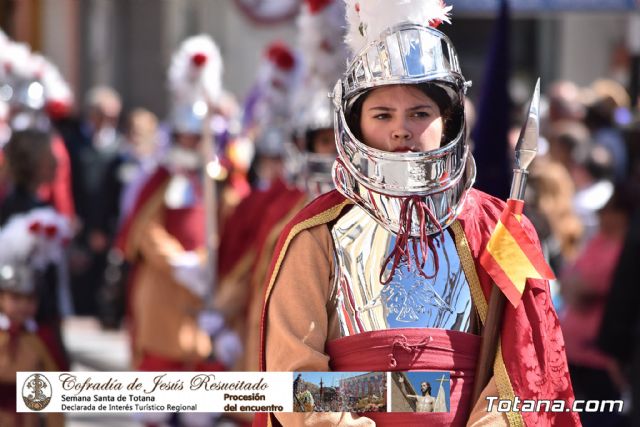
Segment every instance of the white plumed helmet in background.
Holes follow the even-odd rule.
[[[333,128],[333,116],[328,96],[336,80],[340,78],[346,67],[348,54],[344,40],[346,23],[344,17],[344,4],[342,0],[305,0],[301,7],[301,13],[297,20],[299,35],[299,48],[301,60],[302,76],[295,95],[294,106],[296,113],[295,119],[297,127],[300,133],[326,128]]]
[[[300,62],[296,54],[288,45],[281,41],[273,41],[266,47],[262,60],[258,68],[257,80],[247,102],[245,102],[244,117],[244,132],[248,135],[253,136],[257,153],[269,157],[280,157],[286,154],[287,149],[286,144],[290,144],[292,136],[293,96],[299,81]]]
[[[299,35],[298,35],[302,74],[294,99],[294,119],[299,147],[302,151],[302,168],[299,178],[299,186],[313,197],[333,189],[331,170],[335,157],[335,153],[329,153],[326,141],[322,143],[322,152],[317,152],[319,140],[328,141],[328,136],[321,131],[333,131],[333,113],[329,94],[336,80],[340,78],[346,67],[348,54],[344,40],[346,24],[343,0],[305,0],[302,5],[300,14],[297,20]]]
[[[19,293],[30,293],[34,291],[35,277],[51,264],[59,265],[66,262],[65,247],[72,237],[72,232],[69,220],[51,208],[37,208],[26,213],[13,215],[0,231],[0,288]]]
[[[174,132],[178,133],[201,134],[203,123],[209,107],[218,102],[222,93],[222,59],[218,47],[210,36],[204,34],[191,37],[183,41],[177,51],[173,54],[168,73],[169,88],[171,96],[171,111],[170,121]]]
[[[6,102],[10,108],[11,116],[9,120],[14,130],[33,129],[48,131],[51,125],[50,120],[66,116],[71,112],[74,101],[72,91],[56,66],[47,58],[31,51],[28,45],[11,41],[2,33],[0,37],[0,101]]]

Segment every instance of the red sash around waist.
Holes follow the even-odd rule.
[[[446,413],[366,413],[365,416],[372,419],[380,426],[414,426],[418,425],[443,426],[465,426],[471,407],[471,397],[477,358],[480,346],[480,336],[455,331],[427,328],[404,328],[369,332],[341,338],[327,343],[326,351],[330,358],[330,366],[333,371],[450,371],[450,412]],[[392,403],[388,401],[388,407],[392,409]]]

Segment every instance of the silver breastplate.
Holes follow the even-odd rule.
[[[404,261],[397,268],[391,281],[386,286],[380,283],[380,272],[385,260],[395,244],[396,236],[381,226],[359,207],[355,206],[333,225],[331,229],[334,244],[335,268],[332,302],[335,306],[340,325],[341,336],[348,336],[371,331],[398,328],[425,327],[470,332],[473,308],[470,288],[462,268],[455,243],[449,231],[444,231],[444,245],[437,234],[430,237],[438,238],[434,248],[438,253],[438,271],[434,278],[428,279],[418,274],[414,265],[411,269]],[[431,277],[434,271],[434,254],[430,251],[424,272]],[[390,265],[385,273],[389,273]]]

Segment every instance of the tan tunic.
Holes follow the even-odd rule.
[[[333,243],[328,227],[324,224],[301,232],[293,240],[285,256],[270,298],[266,329],[266,366],[268,371],[329,371],[329,357],[324,350],[326,342],[340,337],[337,314],[328,309],[331,299],[334,266],[333,257]],[[294,413],[280,413],[275,415],[284,426],[362,426],[375,425],[371,419],[351,413],[314,413],[310,414]],[[469,425],[478,426],[508,426],[506,414],[486,412],[486,396],[498,396],[498,390],[492,378],[472,411]]]
[[[149,353],[166,358],[187,363],[202,361],[211,353],[211,342],[207,333],[198,327],[197,317],[202,307],[202,300],[174,280],[170,259],[185,250],[178,240],[166,231],[164,224],[164,187],[146,203],[135,222],[127,249],[128,257],[137,260],[132,294],[134,359],[133,366],[137,366],[143,353]]]
[[[20,371],[57,371],[58,369],[45,346],[35,334],[23,332],[18,339],[15,357],[10,357],[9,347],[9,334],[5,331],[0,331],[0,383],[15,384],[16,380],[16,373]],[[0,426],[27,427],[39,427],[40,418],[39,414],[23,413],[18,418],[16,412],[0,411]],[[59,413],[45,413],[44,417],[46,427],[56,427],[64,425],[64,415]]]

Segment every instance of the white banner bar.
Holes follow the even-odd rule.
[[[289,372],[43,372],[18,372],[16,390],[17,412],[74,412],[113,413],[166,412],[291,412],[293,408],[293,374]]]

